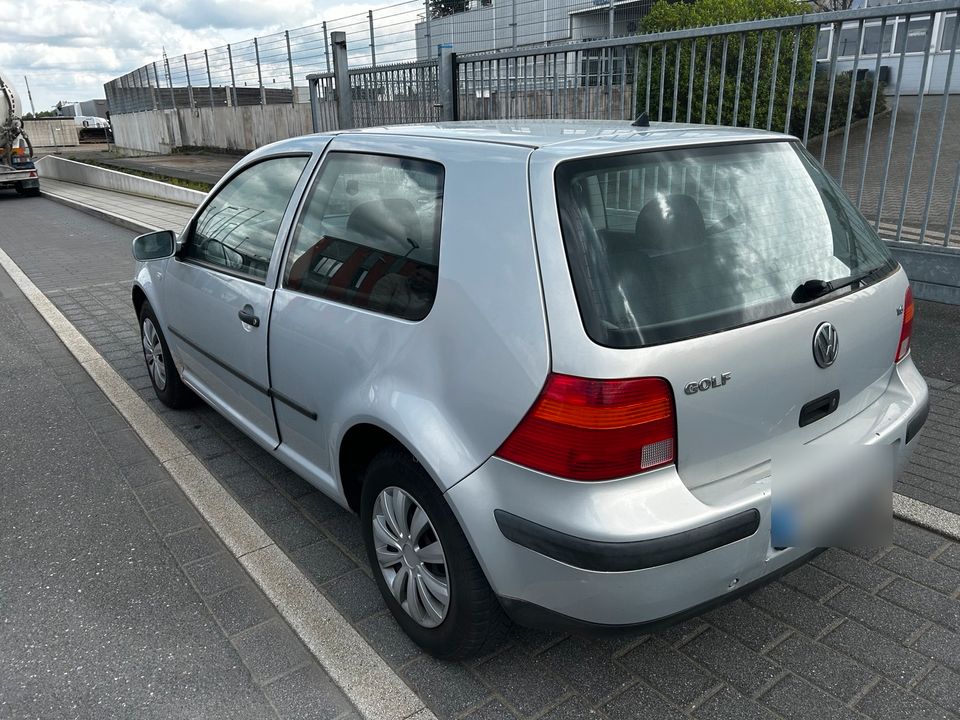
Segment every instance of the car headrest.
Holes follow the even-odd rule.
[[[635,235],[638,246],[652,256],[698,247],[706,243],[706,228],[702,213],[696,201],[691,196],[684,194],[671,194],[656,197],[645,204],[637,218],[635,226]]]
[[[397,246],[392,250],[401,256],[411,249],[408,239],[419,246],[422,241],[420,219],[411,201],[400,198],[388,198],[388,199],[369,201],[356,206],[349,216],[346,227],[349,240],[369,238],[377,242],[380,249],[389,249],[380,245],[391,241]]]

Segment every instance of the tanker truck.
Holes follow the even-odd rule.
[[[0,188],[14,188],[19,195],[40,195],[38,174],[33,161],[33,148],[23,126],[20,99],[8,77],[0,69]]]

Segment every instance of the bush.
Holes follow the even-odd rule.
[[[813,49],[817,38],[816,27],[783,30],[775,64],[777,31],[771,30],[713,37],[708,61],[706,40],[669,42],[654,47],[650,58],[642,52],[637,74],[637,95],[638,113],[646,107],[648,94],[651,119],[687,121],[758,127],[768,127],[802,136],[806,115]],[[808,3],[795,0],[699,0],[692,4],[659,0],[642,22],[642,32],[650,33],[804,14],[812,9]],[[829,82],[825,64],[817,68],[811,112],[809,136],[814,137],[823,131]],[[844,125],[850,89],[850,73],[837,74],[830,123],[830,129]],[[869,109],[872,81],[861,81],[856,88],[853,118],[865,117]],[[794,49],[797,57],[792,99],[789,94]],[[886,106],[882,93],[878,92],[877,112]],[[739,94],[736,85],[738,67],[742,67]],[[725,38],[727,45],[726,62],[721,58]],[[704,82],[709,81],[704,105]],[[791,117],[787,123],[788,103]]]
[[[776,40],[776,31],[753,32],[726,36],[727,48],[725,65],[722,56],[723,37],[714,37],[707,74],[706,41],[671,43],[654,51],[650,87],[651,108],[658,106],[661,92],[661,67],[664,63],[662,118],[685,121],[689,115],[690,119],[716,123],[719,117],[720,124],[766,126],[771,104],[771,89],[773,85],[771,128],[784,129],[793,49],[797,43],[797,79],[809,77],[815,30],[810,27],[798,33],[788,31],[782,35],[777,68],[773,64]],[[695,3],[670,3],[660,0],[643,20],[643,32],[650,33],[802,14],[809,10],[809,5],[791,0],[701,0]],[[642,105],[646,102],[646,67],[641,67],[638,90]],[[805,95],[794,88],[793,105],[805,101]],[[704,82],[709,74],[707,105],[703,106]],[[736,82],[739,67],[743,68],[738,98]],[[694,69],[691,95],[690,71]],[[651,117],[661,117],[658,109]]]
[[[809,138],[813,138],[823,133],[826,117],[826,108],[829,91],[829,64],[822,64],[814,83],[814,90],[810,116]],[[837,73],[835,81],[830,117],[829,130],[834,130],[845,126],[849,98],[852,72]],[[868,116],[873,85],[873,77],[856,82],[851,121]],[[806,114],[806,99],[804,98],[802,108],[793,107],[790,127],[793,134],[802,137]],[[882,85],[878,89],[875,108],[875,113],[884,112],[887,107]],[[805,83],[804,93],[809,87],[809,83]]]

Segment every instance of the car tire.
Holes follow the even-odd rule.
[[[14,188],[17,194],[24,197],[33,197],[40,196],[40,187],[35,187],[25,188],[19,183],[14,186]]]
[[[362,532],[373,575],[389,609],[402,628],[419,646],[435,657],[451,659],[475,656],[495,649],[505,639],[509,623],[480,566],[456,518],[432,479],[412,456],[402,448],[389,448],[376,455],[367,468],[364,476],[361,497]],[[440,617],[437,611],[442,604],[442,594],[433,593],[446,582],[448,601]],[[437,557],[435,544],[439,545],[443,563],[432,563]],[[396,510],[401,506],[405,517],[400,520]],[[399,599],[391,589],[397,587]],[[394,527],[399,522],[400,532]],[[395,542],[399,536],[404,542]]]
[[[139,319],[141,343],[148,374],[158,399],[165,405],[174,409],[189,407],[195,400],[194,394],[182,381],[170,354],[168,346],[156,316],[149,304],[145,301],[141,308]]]

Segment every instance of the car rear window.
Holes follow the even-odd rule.
[[[897,267],[882,241],[837,186],[798,143],[783,141],[705,146],[580,159],[559,164],[555,178],[562,233],[583,323],[590,339],[605,346],[625,348],[659,344],[736,327],[790,312],[816,301],[852,291],[888,274]],[[797,292],[803,284],[820,289],[815,299]]]

